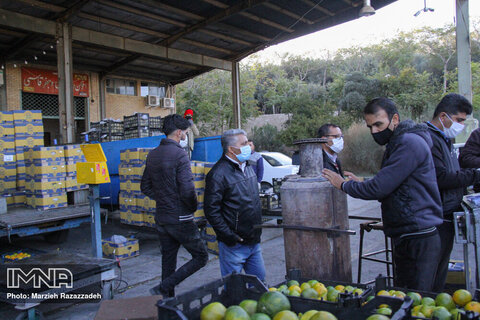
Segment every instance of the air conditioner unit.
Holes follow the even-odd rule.
[[[160,100],[159,96],[151,95],[147,95],[146,98],[146,106],[149,107],[156,107],[160,106]]]
[[[163,108],[174,109],[175,107],[175,99],[171,98],[162,98],[161,101],[160,106]]]

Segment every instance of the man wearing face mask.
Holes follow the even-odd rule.
[[[448,265],[455,234],[453,222],[453,212],[462,211],[461,204],[464,192],[467,187],[480,181],[480,173],[474,169],[461,169],[455,152],[452,143],[451,139],[455,138],[464,128],[464,122],[467,116],[472,113],[472,106],[468,100],[459,94],[451,93],[442,98],[434,112],[433,119],[427,123],[431,137],[433,142],[433,146],[431,150],[436,172],[436,179],[442,200],[443,212],[443,224],[438,227],[441,238],[441,259],[437,269],[433,292],[439,292],[443,291],[448,270]]]
[[[180,143],[182,147],[186,150],[189,157],[190,159],[194,148],[194,142],[195,136],[199,136],[199,132],[194,122],[193,121],[193,110],[191,109],[187,109],[184,113],[184,118],[188,120],[190,125],[189,129],[187,130],[187,134],[186,139],[181,141]]]
[[[253,229],[254,225],[261,224],[261,205],[256,174],[248,163],[251,151],[245,131],[238,129],[233,129],[224,132],[221,138],[221,143],[223,150],[223,154],[221,158],[213,167],[206,177],[206,183],[204,199],[204,210],[206,218],[213,228],[217,237],[219,248],[219,258],[221,273],[223,277],[235,271],[239,273],[243,270],[248,274],[256,275],[260,280],[265,281],[265,268],[260,246],[261,229]]]
[[[151,151],[147,157],[146,164],[141,183],[141,192],[156,201],[155,221],[161,245],[162,261],[162,282],[149,291],[153,294],[160,294],[166,297],[173,297],[175,286],[208,263],[208,254],[197,227],[194,221],[194,213],[197,208],[197,199],[189,160],[186,152],[181,148],[180,141],[185,140],[186,132],[189,127],[189,121],[176,114],[165,117],[163,127],[163,131],[167,137],[161,141],[159,146]],[[176,270],[177,255],[181,244],[191,254],[192,259]]]
[[[338,155],[343,149],[344,142],[342,132],[340,128],[336,125],[327,123],[321,126],[318,130],[317,138],[324,138],[329,140],[328,143],[322,144],[323,154],[323,167],[328,169],[344,177],[344,175]]]
[[[432,291],[436,270],[440,256],[440,238],[437,227],[442,224],[442,214],[440,194],[436,185],[432,183],[435,179],[435,169],[430,150],[432,143],[426,124],[416,124],[410,120],[401,122],[396,106],[389,98],[376,98],[369,102],[364,109],[364,116],[366,124],[370,129],[374,139],[378,144],[386,146],[381,169],[373,178],[362,182],[354,180],[345,181],[342,176],[328,169],[323,170],[324,176],[337,188],[356,198],[367,200],[377,200],[381,202],[382,219],[385,234],[392,238],[394,249],[393,261],[395,265],[395,286],[426,291]]]

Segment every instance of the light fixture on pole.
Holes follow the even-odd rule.
[[[371,1],[369,0],[364,0],[364,4],[359,13],[359,16],[362,17],[370,16],[375,14],[375,10],[371,5]]]
[[[421,9],[414,14],[415,17],[419,16],[422,12],[434,12],[434,9],[429,7],[427,7],[426,0],[424,0],[424,7],[425,8]]]

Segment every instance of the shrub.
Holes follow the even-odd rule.
[[[344,170],[350,171],[357,175],[371,175],[379,171],[384,151],[384,148],[378,145],[373,139],[369,130],[364,123],[354,123],[349,128],[344,135],[345,144],[344,149],[339,155],[342,162],[342,166]]]
[[[251,137],[249,136],[254,142],[256,151],[276,151],[280,152],[284,151],[284,146],[280,138],[279,132],[277,128],[271,124],[267,124],[261,127],[253,127]]]

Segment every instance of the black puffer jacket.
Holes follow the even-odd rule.
[[[435,170],[430,149],[432,143],[426,124],[416,124],[412,121],[408,120],[400,123],[394,132],[386,148],[381,169],[373,178],[363,182],[348,181],[343,184],[343,190],[353,197],[368,200],[379,200],[381,203],[384,231],[387,236],[395,237],[440,225],[443,221],[440,195],[436,183]]]
[[[157,224],[176,224],[193,220],[193,214],[197,208],[197,199],[189,159],[187,154],[176,141],[166,138],[161,141],[159,146],[151,151],[147,157],[145,170],[141,182],[141,192],[156,201],[156,209],[155,220]]]
[[[433,142],[433,146],[431,150],[436,171],[436,177],[442,201],[444,216],[445,219],[450,220],[453,218],[453,212],[460,210],[465,188],[480,181],[480,172],[474,169],[461,169],[450,139],[446,138],[446,136],[430,123],[427,123],[429,130]]]
[[[243,244],[255,244],[260,242],[261,230],[252,228],[256,224],[261,224],[261,207],[257,179],[253,169],[247,164],[245,168],[245,172],[242,172],[238,165],[227,159],[224,154],[221,159],[217,162],[208,174],[206,178],[206,184],[204,200],[204,211],[207,219],[214,229],[218,239],[227,245],[232,246],[236,244],[239,237],[243,239]]]

